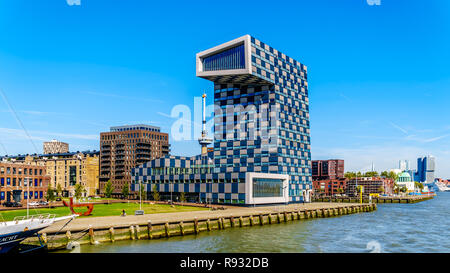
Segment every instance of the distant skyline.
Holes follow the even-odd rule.
[[[42,142],[56,139],[69,143],[71,151],[99,150],[99,134],[113,126],[141,123],[158,126],[169,135],[174,119],[170,117],[173,106],[185,104],[193,111],[194,99],[206,91],[208,104],[213,104],[213,86],[211,82],[195,77],[195,53],[246,34],[251,35],[271,45],[308,66],[312,159],[344,158],[346,171],[370,171],[373,162],[377,171],[397,168],[399,160],[409,160],[415,170],[418,157],[432,155],[436,157],[436,177],[450,178],[450,115],[447,109],[450,102],[450,18],[450,1],[443,0],[429,1],[415,0],[381,1],[381,5],[368,5],[366,0],[342,1],[333,0],[289,1],[236,1],[219,2],[207,1],[171,1],[152,3],[145,1],[84,0],[69,6],[65,0],[47,0],[35,1],[17,0],[0,2],[0,86],[27,132],[23,128],[0,95],[0,155],[34,153],[35,149],[28,138],[27,133],[38,150],[42,153]],[[194,155],[201,152],[197,141],[171,141],[173,155]]]

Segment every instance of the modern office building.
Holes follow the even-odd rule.
[[[402,171],[409,171],[410,169],[410,164],[409,160],[400,160],[399,163],[399,169]]]
[[[9,157],[13,162],[22,163],[34,166],[44,166],[47,174],[50,178],[49,185],[54,189],[61,189],[61,195],[64,197],[73,196],[75,191],[75,185],[79,184],[82,185],[85,192],[81,195],[86,196],[93,196],[98,194],[99,184],[99,151],[86,151],[82,152],[78,152],[51,154],[46,154],[22,155]]]
[[[331,159],[329,160],[313,160],[312,163],[312,179],[317,181],[318,180],[331,180],[340,179],[344,178],[344,160],[336,159]]]
[[[109,132],[101,132],[100,137],[100,193],[104,194],[104,188],[108,180],[110,180],[114,189],[113,195],[117,196],[121,196],[123,187],[127,184],[130,185],[131,181],[131,169],[142,163],[147,162],[153,159],[168,155],[170,151],[169,146],[169,138],[167,133],[162,133],[158,127],[141,124],[136,125],[130,125],[111,127]]]
[[[425,182],[430,183],[434,182],[435,176],[435,157],[429,155],[429,156],[418,158],[417,163],[417,173],[415,176],[417,182]]]
[[[151,190],[154,184],[162,192],[176,194],[184,192],[198,196],[199,200],[221,203],[253,204],[297,202],[308,200],[312,190],[310,142],[309,106],[307,76],[306,66],[266,44],[248,35],[239,38],[201,52],[196,55],[197,76],[211,81],[214,85],[214,145],[212,154],[206,157],[178,158],[167,157],[140,165],[134,171],[135,190],[139,182],[146,182],[146,190]],[[196,168],[190,168],[192,160],[198,160],[205,169],[196,174]],[[183,174],[170,174],[170,168],[186,169]],[[156,173],[156,168],[164,168],[164,173]]]
[[[43,145],[43,154],[59,154],[68,153],[69,151],[69,144],[64,142],[58,141],[54,139],[49,142],[44,142]]]
[[[46,175],[46,170],[44,166],[35,165],[20,163],[13,163],[9,161],[0,161],[0,203],[15,201],[24,204],[24,200],[38,201],[45,200],[45,197],[50,179],[50,177]]]

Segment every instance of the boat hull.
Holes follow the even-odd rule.
[[[1,234],[0,237],[0,254],[5,253],[7,253],[18,247],[21,242],[27,238],[32,236],[43,228],[38,228],[34,229],[25,231],[6,234]]]

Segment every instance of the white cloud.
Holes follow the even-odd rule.
[[[82,134],[60,133],[55,132],[37,131],[28,131],[28,132],[33,140],[47,141],[53,138],[57,137],[61,137],[69,139],[73,139],[94,140],[98,140],[100,135],[94,134]],[[11,137],[16,138],[27,139],[27,136],[24,131],[19,129],[5,128],[0,128],[0,135],[8,135]]]

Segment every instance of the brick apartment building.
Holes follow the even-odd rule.
[[[68,153],[69,151],[69,144],[64,142],[58,141],[53,139],[52,141],[46,142],[43,143],[43,153],[46,154],[57,154]]]
[[[330,160],[316,160],[312,161],[312,175],[313,181],[316,180],[325,180],[340,179],[344,178],[344,160],[336,159],[332,159]]]
[[[350,196],[357,196],[357,191],[356,186],[364,186],[363,192],[363,196],[367,196],[370,194],[383,194],[381,193],[392,194],[393,192],[394,184],[394,180],[392,179],[376,177],[360,177],[356,178],[348,179],[347,183],[346,194]],[[384,191],[381,191],[381,187],[382,187]]]
[[[328,196],[338,194],[343,194],[346,192],[347,184],[348,179],[344,178],[340,178],[342,179],[331,179],[317,180],[313,180],[313,186],[316,193],[317,194],[322,195],[326,195]]]
[[[17,163],[8,162],[3,160],[0,164],[0,200],[1,204],[8,201],[15,201],[24,204],[24,200],[36,201],[45,200],[45,197],[50,179],[50,177],[46,175],[46,167],[37,165]],[[28,189],[30,193],[26,193]]]
[[[160,132],[160,128],[153,126],[140,124],[138,125],[131,125],[111,127],[109,132],[102,132],[100,135],[100,175],[99,179],[100,187],[100,193],[104,195],[104,189],[108,180],[111,180],[114,189],[113,196],[120,196],[124,185],[131,185],[131,169],[141,164],[149,161],[169,154],[170,151],[169,146],[168,134]]]

